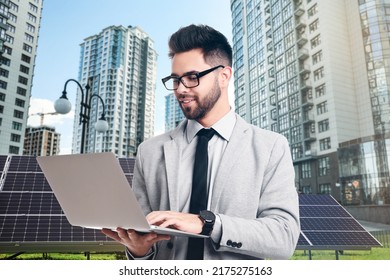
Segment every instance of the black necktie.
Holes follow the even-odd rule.
[[[194,169],[193,171],[192,190],[190,204],[190,213],[197,214],[202,210],[206,210],[208,197],[207,198],[208,190],[207,184],[208,164],[208,143],[215,133],[215,130],[211,129],[201,129],[197,134],[198,138],[198,142],[195,155]],[[203,259],[204,242],[203,238],[189,238],[188,250],[187,255],[187,259],[192,260],[199,260]]]

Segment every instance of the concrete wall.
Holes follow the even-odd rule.
[[[378,223],[386,224],[390,224],[390,205],[370,205],[368,206],[349,206],[345,207],[347,210],[355,219],[360,220],[368,221]]]

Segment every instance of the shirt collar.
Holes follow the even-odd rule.
[[[229,141],[234,127],[236,122],[236,116],[233,109],[231,109],[225,116],[213,125],[210,127],[212,128],[223,138],[227,141]],[[186,129],[186,137],[189,144],[194,138],[199,130],[200,130],[204,127],[196,121],[194,120],[188,120],[188,121]]]

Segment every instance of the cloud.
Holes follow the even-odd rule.
[[[45,99],[31,98],[29,112],[28,125],[35,127],[41,125],[41,120],[43,125],[53,126],[51,127],[61,126],[65,123],[70,121],[73,122],[74,114],[73,110],[69,113],[65,115],[57,114],[55,113],[53,101]]]

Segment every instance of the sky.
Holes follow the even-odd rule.
[[[41,118],[36,113],[45,113],[54,112],[53,104],[60,96],[67,79],[77,79],[80,54],[80,45],[84,39],[92,35],[98,34],[105,28],[112,25],[137,26],[146,32],[154,42],[154,47],[158,54],[156,90],[155,129],[155,135],[164,132],[164,101],[164,96],[170,93],[162,86],[161,79],[171,73],[171,67],[167,45],[169,37],[181,27],[191,24],[207,24],[220,31],[232,42],[230,0],[200,0],[194,1],[158,0],[44,0],[33,82],[28,124],[32,126],[39,126]],[[74,113],[77,85],[70,82],[67,87],[68,97],[73,107],[71,112],[66,115],[45,115],[43,120],[45,125],[53,126],[61,135],[60,155],[71,153]]]

